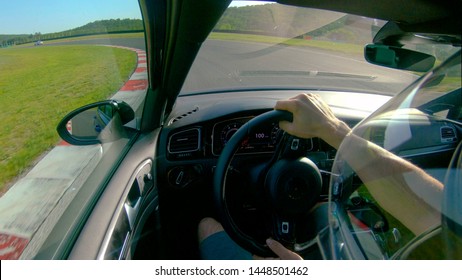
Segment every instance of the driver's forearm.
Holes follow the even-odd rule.
[[[440,211],[434,207],[439,207],[438,203],[432,203],[431,199],[439,202],[442,195],[442,184],[437,180],[430,176],[421,169],[409,162],[366,140],[350,133],[344,139],[341,145],[342,155],[340,160],[345,160],[362,180],[371,194],[381,206],[383,208],[398,219],[417,235],[431,227],[440,223]]]

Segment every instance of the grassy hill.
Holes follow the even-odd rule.
[[[269,4],[264,5],[237,7],[232,7],[227,10],[217,25],[217,30],[224,31],[229,30],[259,33],[262,35],[279,36],[294,37],[299,36],[310,30],[314,30],[343,16],[343,14],[339,13],[333,14],[333,13],[320,10],[315,11],[310,9],[298,9],[288,6]]]
[[[238,7],[233,7],[228,9],[217,25],[215,32],[223,32],[253,34],[291,38],[304,38],[308,37],[319,40],[353,42],[371,42],[373,36],[377,30],[373,30],[364,37],[364,28],[371,28],[374,22],[370,19],[341,13],[333,13],[329,11],[309,9],[300,9],[289,6],[270,4],[265,5]]]

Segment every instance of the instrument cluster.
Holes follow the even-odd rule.
[[[278,137],[282,134],[282,130],[280,129],[277,121],[265,124],[258,128],[243,140],[240,147],[237,152],[237,154],[266,153],[273,152],[277,143]],[[214,125],[212,135],[212,155],[219,156],[224,147],[238,129],[253,117],[243,117],[228,120],[217,123]]]

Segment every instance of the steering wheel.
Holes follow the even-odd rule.
[[[268,225],[265,230],[267,236],[279,241],[285,246],[292,250],[297,242],[297,234],[301,228],[306,228],[307,221],[306,216],[315,205],[321,192],[322,184],[321,174],[317,166],[309,159],[298,153],[293,153],[294,145],[290,140],[295,138],[285,134],[276,145],[276,150],[271,160],[263,165],[264,167],[255,168],[252,183],[257,184],[256,188],[260,190],[259,195],[262,203],[259,203],[259,211],[263,211]],[[219,214],[223,227],[229,236],[238,244],[245,249],[254,254],[264,257],[274,256],[273,252],[268,248],[265,242],[247,234],[238,226],[226,200],[233,185],[226,185],[228,170],[236,152],[245,138],[252,133],[260,126],[266,123],[284,120],[292,122],[292,113],[285,111],[274,110],[262,114],[245,123],[229,140],[221,153],[215,169],[213,182],[215,207]]]

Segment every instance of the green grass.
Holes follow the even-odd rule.
[[[99,46],[50,46],[48,47],[0,49],[0,102],[1,106],[0,115],[1,124],[0,129],[0,191],[5,187],[18,175],[29,168],[39,156],[59,142],[59,138],[55,129],[58,122],[69,112],[83,105],[108,98],[116,92],[130,76],[136,64],[136,54],[128,50]]]

